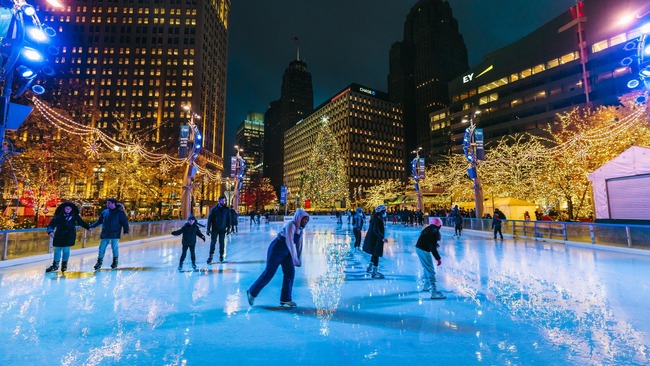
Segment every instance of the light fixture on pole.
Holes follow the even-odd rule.
[[[0,64],[0,142],[3,152],[0,158],[0,163],[10,154],[17,152],[11,150],[12,145],[9,141],[5,141],[5,130],[17,130],[31,112],[33,107],[10,102],[11,98],[17,98],[30,88],[34,94],[43,94],[46,90],[40,85],[32,85],[39,74],[54,75],[54,70],[47,65],[48,57],[58,55],[58,49],[51,44],[51,38],[56,35],[56,31],[51,28],[41,24],[34,7],[22,0],[4,0],[0,5]]]
[[[191,201],[193,186],[193,179],[197,171],[195,160],[199,155],[202,145],[202,136],[197,126],[194,122],[195,119],[200,119],[200,116],[192,111],[190,107],[187,105],[182,108],[187,111],[189,115],[189,124],[185,130],[186,131],[181,130],[181,146],[186,143],[189,147],[187,166],[182,188],[181,203],[181,212],[183,219],[187,219],[192,212]],[[184,132],[188,135],[184,137]]]
[[[413,159],[411,164],[412,168],[412,175],[415,182],[414,187],[416,191],[418,199],[418,209],[422,212],[424,212],[423,201],[420,185],[419,184],[420,180],[424,180],[425,176],[425,163],[424,158],[420,158],[419,153],[422,149],[422,147],[418,147],[418,149],[411,152],[416,154],[416,157]]]
[[[231,172],[235,179],[234,197],[233,204],[233,208],[239,213],[239,193],[242,187],[243,182],[243,178],[245,174],[246,168],[246,164],[244,159],[240,154],[240,152],[243,152],[243,148],[241,148],[237,145],[233,146],[236,150],[236,156],[231,158]]]
[[[484,160],[484,149],[483,130],[476,128],[476,123],[480,114],[480,110],[477,110],[461,121],[464,123],[469,123],[470,125],[465,131],[465,135],[463,139],[463,150],[470,166],[467,170],[469,177],[474,181],[475,205],[475,210],[476,218],[483,218],[483,193],[478,170],[478,160]]]

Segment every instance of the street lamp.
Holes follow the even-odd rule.
[[[412,173],[415,184],[414,186],[417,194],[418,200],[418,208],[420,212],[424,212],[423,202],[421,190],[419,184],[420,179],[424,180],[425,174],[425,165],[424,158],[420,158],[419,153],[422,149],[420,146],[418,149],[413,151],[416,155],[411,164],[412,168]]]
[[[9,102],[11,98],[16,98],[23,94],[30,86],[33,93],[39,95],[44,93],[45,89],[40,85],[31,85],[40,73],[51,76],[56,72],[47,64],[47,55],[54,56],[58,54],[58,49],[50,44],[51,38],[56,35],[56,31],[50,27],[44,26],[40,21],[33,6],[22,0],[4,0],[0,5],[0,37],[2,41],[0,45],[0,144],[4,153],[0,157],[0,163],[6,158],[8,153],[16,153],[8,150],[13,147],[10,142],[5,142],[5,133],[7,129],[16,130],[29,115],[34,107]]]
[[[182,108],[187,111],[190,117],[189,120],[189,135],[187,138],[187,142],[189,146],[188,162],[183,182],[181,201],[181,213],[183,219],[187,219],[191,213],[191,201],[193,185],[193,179],[196,173],[197,169],[194,163],[202,147],[202,136],[197,126],[194,122],[194,119],[200,119],[200,116],[192,111],[190,107],[187,105]]]
[[[465,135],[463,141],[463,150],[467,159],[471,167],[467,169],[469,177],[473,180],[474,184],[475,202],[475,213],[477,218],[483,218],[483,193],[478,171],[478,160],[484,160],[484,150],[483,129],[476,129],[476,123],[480,114],[480,110],[477,110],[468,116],[470,117],[462,120],[463,123],[469,123],[470,125],[465,131]]]
[[[239,213],[239,192],[242,187],[244,174],[245,174],[246,166],[245,160],[243,158],[240,154],[240,152],[243,152],[243,148],[241,148],[237,145],[233,146],[236,150],[236,156],[231,158],[231,169],[235,179],[234,193],[233,208]]]

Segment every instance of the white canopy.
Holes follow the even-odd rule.
[[[625,151],[590,174],[588,178],[593,184],[594,200],[596,219],[627,219],[650,220],[650,148],[635,146]]]

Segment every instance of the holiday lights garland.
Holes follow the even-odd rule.
[[[67,133],[80,136],[90,136],[92,137],[84,148],[84,153],[90,157],[98,158],[102,145],[109,149],[117,148],[131,153],[135,153],[148,162],[160,164],[159,168],[163,173],[167,172],[171,169],[185,164],[190,160],[187,158],[178,158],[165,154],[156,153],[149,151],[140,143],[125,143],[111,137],[99,129],[82,124],[62,115],[42,101],[37,98],[33,98],[34,105],[45,118],[56,127]],[[205,168],[200,166],[194,162],[193,164],[197,169],[198,174],[205,175],[211,180],[221,180],[219,175]]]

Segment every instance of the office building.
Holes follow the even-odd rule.
[[[453,17],[452,10],[448,2],[439,0],[420,0],[411,8],[404,25],[404,40],[391,46],[389,58],[388,92],[390,96],[390,101],[399,105],[403,109],[405,138],[404,153],[404,166],[408,167],[413,156],[410,152],[422,147],[421,156],[428,156],[430,152],[429,123],[429,114],[449,106],[448,83],[469,68],[467,52],[463,38],[458,29],[458,23]]]
[[[249,112],[245,120],[238,126],[236,136],[237,146],[242,149],[241,154],[246,161],[247,169],[247,173],[244,177],[244,184],[248,183],[253,178],[263,175],[262,163],[264,130],[264,114],[255,112]]]
[[[350,199],[353,204],[360,200],[365,188],[389,179],[401,179],[404,174],[403,159],[403,135],[402,112],[400,107],[390,102],[386,93],[356,84],[351,84],[316,108],[312,113],[286,132],[285,137],[285,178],[290,191],[295,196],[301,191],[301,173],[309,168],[308,163],[321,123],[325,117],[341,149],[349,180]],[[294,197],[289,198],[290,203]]]
[[[572,7],[521,39],[486,56],[482,62],[453,80],[448,86],[452,101],[448,110],[430,114],[432,144],[435,154],[462,153],[462,141],[467,124],[462,122],[463,118],[477,110],[481,111],[477,126],[482,129],[487,143],[501,137],[521,132],[542,133],[542,129],[554,122],[557,114],[578,106],[615,105],[618,101],[618,97],[630,91],[626,84],[635,77],[634,65],[623,61],[625,57],[635,54],[636,50],[627,50],[642,33],[641,26],[649,22],[648,2],[639,0],[585,0],[577,7]],[[581,51],[580,40],[582,40],[584,58],[580,57]],[[621,21],[629,15],[628,22]]]
[[[201,118],[195,120],[203,135],[204,147],[201,153],[206,166],[219,176],[223,169],[227,40],[230,0],[190,0],[183,2],[175,0],[146,0],[105,2],[72,0],[66,2],[63,8],[53,8],[49,5],[39,11],[42,21],[58,32],[57,40],[60,50],[55,65],[57,82],[65,87],[53,91],[52,99],[56,107],[67,107],[55,104],[62,99],[57,94],[65,93],[83,103],[83,109],[70,112],[76,120],[98,128],[116,137],[130,141],[142,141],[150,148],[162,148],[178,146],[179,126],[188,122],[193,112]],[[219,191],[220,182],[211,182],[206,198],[212,199]]]

